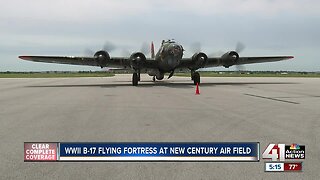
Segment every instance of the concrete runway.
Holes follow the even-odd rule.
[[[140,86],[136,87],[131,86],[131,75],[117,75],[110,78],[63,78],[41,79],[0,79],[0,118],[1,122],[0,131],[1,142],[0,151],[0,169],[1,179],[319,179],[320,145],[320,78],[202,78],[201,95],[195,96],[195,87],[189,78],[177,77],[153,84],[150,77],[143,74]],[[105,162],[77,163],[23,163],[23,142],[86,142],[84,141],[103,142],[221,142],[227,141],[236,142],[260,142],[261,152],[270,143],[298,143],[306,146],[306,157],[304,161],[304,170],[300,173],[264,173],[264,161],[249,163],[221,163],[217,162],[203,163],[182,162],[178,163],[109,163]]]

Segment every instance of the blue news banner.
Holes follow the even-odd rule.
[[[57,143],[58,152],[57,157],[57,161],[240,161],[248,162],[250,161],[254,162],[259,161],[259,143],[255,142],[249,142],[245,143]]]

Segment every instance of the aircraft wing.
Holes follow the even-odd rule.
[[[66,56],[19,56],[20,59],[37,62],[54,63],[60,64],[81,65],[92,66],[107,67],[116,68],[131,69],[131,59],[127,57],[113,57],[108,60],[104,66],[101,66],[98,59],[95,57],[86,57]],[[157,63],[155,60],[147,58],[143,65],[143,68],[155,68],[157,67]]]
[[[260,63],[269,62],[280,61],[295,58],[292,56],[262,56],[260,57],[240,57],[236,60],[234,61],[230,61],[230,59],[228,59],[221,57],[208,58],[205,62],[198,62],[194,60],[191,58],[183,58],[181,63],[180,68],[185,68],[194,69],[211,67],[226,66],[228,67],[234,65],[240,65],[247,64]]]
[[[268,56],[264,57],[239,57],[239,58],[236,64],[235,65],[249,64],[256,63],[272,62],[277,61],[285,60],[295,58],[292,56]]]
[[[107,67],[116,68],[131,69],[132,65],[132,60],[127,57],[113,57],[104,64],[102,65],[96,57],[87,57],[65,56],[19,56],[20,59],[37,62],[53,63],[62,64],[81,65],[92,66]],[[178,68],[187,68],[196,70],[196,69],[208,67],[228,66],[245,64],[260,63],[278,61],[289,59],[293,58],[293,56],[266,56],[264,57],[240,57],[234,62],[222,57],[211,58],[207,58],[206,62],[200,62],[196,61],[191,58],[183,58]],[[147,58],[145,62],[141,66],[142,69],[146,69],[148,68],[153,69],[158,68],[158,62],[153,59]]]

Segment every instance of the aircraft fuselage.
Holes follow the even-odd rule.
[[[173,71],[180,63],[181,60],[183,56],[183,50],[184,52],[182,45],[179,44],[173,41],[167,40],[169,41],[163,41],[161,46],[155,57],[155,60],[159,62],[159,70],[164,73]]]

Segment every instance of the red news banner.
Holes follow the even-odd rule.
[[[302,171],[302,162],[290,163],[292,162],[285,162],[284,165],[284,171]]]
[[[57,161],[57,143],[24,143],[24,161]]]

